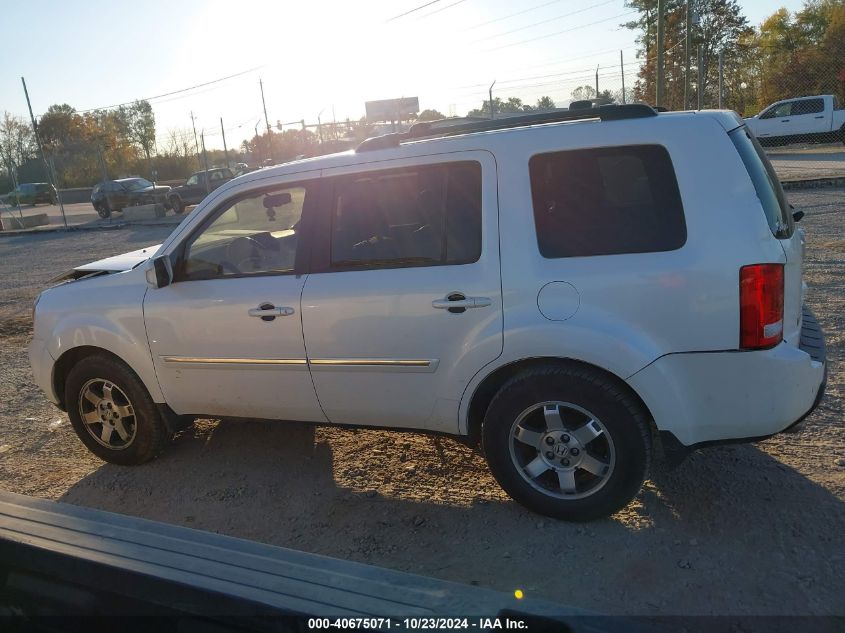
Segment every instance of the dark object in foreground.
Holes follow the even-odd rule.
[[[392,618],[390,629],[405,630],[404,618],[471,618],[475,630],[485,630],[484,619],[515,620],[523,619],[526,631],[632,631],[630,621],[590,616],[589,612],[529,599],[520,600],[499,592],[296,551],[182,527],[8,493],[0,491],[0,630],[89,631],[92,623],[108,618],[122,618],[119,628],[170,630],[309,631],[308,618]]]

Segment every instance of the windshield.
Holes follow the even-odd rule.
[[[122,186],[126,189],[130,191],[134,191],[154,186],[151,182],[143,178],[139,178],[121,182]]]

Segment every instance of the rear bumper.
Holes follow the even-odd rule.
[[[801,339],[798,348],[785,342],[769,350],[671,354],[661,358],[628,379],[629,384],[639,393],[648,407],[662,436],[679,447],[690,449],[714,443],[753,441],[796,427],[817,407],[823,396],[826,382],[826,361],[823,334],[812,312],[805,305]]]

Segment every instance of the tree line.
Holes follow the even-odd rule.
[[[658,104],[674,110],[695,108],[700,94],[704,107],[716,107],[718,103],[718,57],[723,55],[723,107],[733,109],[746,116],[752,116],[772,102],[793,97],[817,94],[835,94],[845,102],[845,0],[806,0],[802,10],[792,13],[782,7],[766,18],[758,28],[750,26],[737,0],[665,0],[664,43],[664,103]],[[634,90],[636,100],[654,103],[656,97],[658,0],[628,0],[626,4],[638,12],[638,17],[623,26],[636,32],[641,64]],[[687,78],[686,33],[686,14],[688,7],[691,13],[689,74]],[[687,79],[689,83],[686,104],[684,98]]]

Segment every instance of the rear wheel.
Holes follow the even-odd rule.
[[[153,458],[163,449],[168,435],[158,410],[142,382],[133,371],[121,362],[111,357],[95,355],[84,359],[74,366],[67,377],[65,389],[65,401],[72,426],[80,439],[90,451],[105,461],[125,465],[141,464]]]
[[[549,367],[520,373],[503,386],[491,402],[484,420],[482,438],[487,459],[494,477],[513,499],[535,512],[557,518],[580,521],[607,516],[626,506],[640,490],[648,469],[651,448],[647,417],[641,406],[613,380],[598,371],[583,367]]]

